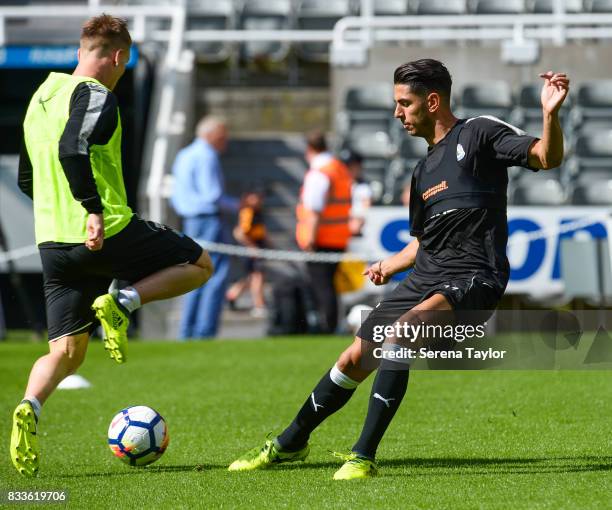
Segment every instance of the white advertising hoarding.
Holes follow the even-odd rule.
[[[557,295],[563,293],[564,288],[560,273],[560,243],[563,238],[608,238],[608,222],[612,209],[603,207],[589,207],[567,206],[563,207],[508,207],[508,223],[509,239],[507,253],[511,268],[510,280],[507,289],[507,293],[529,294],[535,297]],[[376,254],[376,258],[387,256],[400,250],[410,241],[408,209],[404,207],[372,207],[368,214],[363,237],[351,246],[351,251]]]

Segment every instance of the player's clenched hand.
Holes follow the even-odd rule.
[[[541,100],[543,109],[547,112],[552,113],[556,112],[560,108],[568,93],[570,80],[565,73],[555,73],[551,71],[538,75],[545,80],[541,93]]]
[[[89,214],[88,217],[86,226],[87,234],[87,240],[84,242],[87,248],[92,251],[97,251],[102,248],[104,239],[104,220],[102,214]]]
[[[367,275],[370,280],[376,285],[382,285],[387,284],[389,280],[391,275],[384,275],[382,268],[382,260],[373,264],[364,271],[362,275]]]

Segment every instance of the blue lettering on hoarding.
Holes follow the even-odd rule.
[[[518,267],[511,267],[510,279],[515,280],[524,280],[535,274],[544,260],[546,248],[546,240],[541,238],[539,239],[531,240],[528,245],[525,259],[522,265]],[[522,218],[515,218],[508,221],[508,236],[511,237],[514,233],[519,232],[531,233],[541,230],[538,224],[528,219]]]
[[[559,233],[548,244],[546,238],[531,239],[528,243],[524,260],[518,265],[511,267],[510,279],[514,281],[524,281],[534,276],[540,269],[546,257],[546,250],[555,248],[550,278],[554,280],[560,280],[560,245],[562,239],[572,238],[578,232],[586,232],[594,239],[606,238],[608,234],[606,226],[601,221],[566,232]],[[410,236],[410,222],[405,219],[391,221],[382,228],[380,235],[380,244],[385,251],[392,253],[397,253],[405,247]],[[516,217],[508,220],[508,235],[510,239],[512,235],[522,232],[526,234],[543,231],[543,226],[533,219]],[[564,218],[559,220],[559,227],[575,221],[578,218]],[[392,280],[397,281],[402,280],[409,272],[404,272],[393,276]]]
[[[403,220],[396,220],[392,221],[383,228],[380,237],[380,243],[386,251],[393,252],[400,252],[406,245],[406,241],[401,238],[404,237],[410,232],[410,221],[401,219]],[[404,232],[404,236],[400,235]]]
[[[410,227],[410,221],[402,219],[392,221],[383,228],[380,235],[380,243],[385,250],[393,253],[401,251],[407,244],[404,238],[409,237]],[[408,273],[407,271],[393,275],[391,279],[393,281],[399,281],[405,278]]]

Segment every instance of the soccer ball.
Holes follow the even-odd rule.
[[[162,416],[154,410],[146,406],[133,406],[124,409],[117,413],[111,422],[108,432],[108,444],[114,455],[124,462],[134,466],[145,466],[160,458],[168,446],[169,438],[167,426]]]

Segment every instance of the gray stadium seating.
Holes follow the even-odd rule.
[[[528,11],[529,10],[532,12],[537,13],[548,14],[553,12],[553,5],[555,0],[531,0]],[[563,0],[563,4],[566,12],[571,13],[578,13],[584,11],[583,0]]]
[[[522,183],[516,186],[511,194],[511,204],[516,205],[549,206],[559,206],[567,203],[567,195],[560,181],[553,178],[542,179],[529,183]]]
[[[345,143],[348,148],[355,152],[359,153],[363,158],[362,166],[363,170],[363,177],[373,185],[373,189],[381,191],[374,198],[374,202],[379,202],[382,197],[382,194],[387,177],[390,159],[395,155],[396,149],[388,134],[382,131],[374,133],[357,131],[349,134],[349,136]]]
[[[374,11],[375,15],[385,16],[396,15],[405,15],[409,13],[409,0],[374,0]]]
[[[517,97],[516,106],[511,115],[511,122],[518,126],[523,126],[536,121],[541,124],[542,114],[542,107],[540,97],[542,86],[542,81],[534,83],[523,85],[518,92]],[[563,122],[568,115],[571,105],[571,96],[568,96],[563,104],[560,113],[560,118]]]
[[[326,30],[331,30],[339,19],[352,13],[349,0],[302,0],[298,8],[296,16],[297,29]],[[329,43],[322,43],[315,42],[311,43],[304,43],[299,46],[300,55],[303,60],[314,62],[328,62],[329,58]]]
[[[385,178],[385,190],[382,201],[386,204],[400,204],[404,185],[408,182],[411,175],[419,160],[426,156],[427,152],[427,142],[421,138],[409,136],[402,130],[397,157],[390,162]]]
[[[588,10],[591,12],[600,13],[608,13],[612,12],[612,0],[586,0]]]
[[[520,128],[524,131],[529,135],[541,138],[542,134],[542,129],[543,125],[541,117],[539,121],[534,119],[527,122],[521,125]]]
[[[582,83],[578,88],[576,96],[576,102],[570,116],[572,125],[575,128],[586,121],[597,120],[608,120],[612,121],[612,80],[598,80]]]
[[[603,170],[612,174],[612,130],[603,130],[585,133],[582,133],[577,136],[573,145],[573,156],[568,160],[566,165],[570,176],[574,179],[579,179],[586,169],[591,172],[595,172],[595,170]]]
[[[428,144],[423,138],[406,135],[401,141],[399,151],[399,157],[407,161],[418,161],[427,155],[428,148]]]
[[[393,111],[394,103],[392,86],[387,83],[375,83],[370,85],[353,87],[349,88],[346,93],[344,105],[345,113],[347,120],[347,129],[352,131],[356,128],[371,131],[388,131],[391,122],[393,118]]]
[[[362,132],[350,133],[347,140],[348,148],[363,156],[364,159],[373,158],[371,159],[388,158],[393,157],[396,151],[396,147],[392,142],[388,134],[382,130],[378,132]]]
[[[519,14],[525,11],[525,0],[472,0],[472,11],[477,14]]]
[[[588,119],[581,122],[579,126],[577,126],[577,134],[587,134],[595,132],[599,132],[612,130],[612,119]]]
[[[564,185],[565,180],[561,168],[556,168],[548,170],[541,170],[535,173],[527,169],[519,168],[514,174],[514,177],[511,188],[510,199],[512,204],[517,205],[524,205],[555,206],[566,204],[568,199],[568,194]]]
[[[607,168],[592,168],[586,167],[581,169],[580,173],[576,177],[572,197],[572,204],[577,205],[612,205],[612,165]]]
[[[609,165],[608,161],[612,161],[612,129],[605,131],[597,131],[579,135],[576,140],[575,147],[575,156],[581,159],[581,164],[588,164],[588,166],[598,165],[596,166]]]
[[[236,27],[234,4],[231,0],[188,0],[189,15],[187,19],[187,26],[190,29],[205,30],[218,30],[231,29]],[[199,60],[207,62],[221,62],[226,60],[231,56],[232,50],[232,45],[227,43],[217,42],[195,42],[190,44],[197,56]]]
[[[240,24],[242,28],[252,30],[282,30],[290,28],[291,24],[291,0],[246,0],[243,9]],[[273,61],[281,61],[286,58],[290,48],[290,44],[277,42],[250,42],[244,44],[242,48],[242,54],[245,59],[258,59],[264,57]]]
[[[466,0],[419,0],[416,5],[415,12],[422,15],[442,15],[465,14],[467,11],[467,4]]]
[[[491,115],[508,121],[512,107],[512,94],[509,85],[505,82],[497,81],[466,85],[461,92],[460,99],[460,106],[459,110],[462,117],[473,117],[481,115]]]

